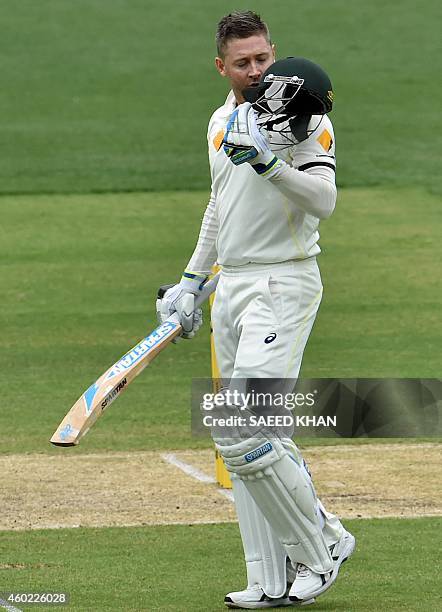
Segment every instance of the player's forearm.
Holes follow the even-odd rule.
[[[194,252],[185,269],[206,276],[210,273],[211,269],[217,258],[216,241],[218,233],[218,224],[215,212],[215,197],[212,195],[207,206],[202,222],[198,239]]]
[[[330,176],[331,171],[327,168],[318,167],[311,170],[312,174],[302,171],[297,170],[284,163],[280,163],[277,172],[268,180],[296,206],[308,213],[320,219],[326,219],[331,215],[335,207],[337,194],[336,187]]]

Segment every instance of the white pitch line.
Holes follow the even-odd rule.
[[[175,454],[171,453],[165,453],[160,456],[170,464],[181,469],[185,473],[198,481],[210,484],[215,484],[216,482],[214,477],[209,476],[197,468],[177,458]],[[232,491],[222,489],[218,489],[218,493],[233,502],[234,500]]]
[[[0,608],[7,610],[9,612],[21,612],[23,611],[7,603],[5,600],[1,599],[0,600]]]
[[[220,489],[218,490],[219,494],[220,494],[224,496],[228,499],[233,503],[234,501],[233,491],[225,489]]]
[[[212,484],[215,483],[215,478],[209,476],[193,466],[177,458],[175,454],[170,453],[166,453],[161,455],[161,457],[171,464],[179,468],[185,473],[199,481]]]

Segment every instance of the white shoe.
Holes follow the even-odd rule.
[[[298,564],[296,577],[290,590],[289,599],[293,602],[298,602],[319,596],[332,586],[336,579],[341,565],[350,557],[354,550],[355,546],[355,537],[345,529],[338,543],[329,547],[333,562],[333,567],[332,571],[324,574],[320,574],[313,571],[303,564]]]
[[[315,602],[314,599],[305,600],[296,602],[290,600],[288,596],[288,589],[284,596],[279,598],[271,598],[266,595],[259,585],[254,585],[242,591],[228,593],[225,598],[224,601],[227,607],[232,608],[255,609],[270,608],[274,607],[307,605]]]

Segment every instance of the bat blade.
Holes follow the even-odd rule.
[[[69,411],[49,441],[56,446],[73,446],[78,444],[80,440],[87,432],[106,408],[123,392],[137,375],[176,337],[181,334],[182,330],[181,326],[171,318],[166,321],[138,343],[127,353],[116,362],[82,394]]]
[[[97,419],[103,412],[128,386],[137,375],[175,338],[183,332],[176,312],[150,334],[144,338],[119,360],[115,363],[94,383],[83,394],[72,407],[62,421],[50,440],[53,445],[66,447],[77,445],[82,437],[86,434]],[[205,283],[195,302],[195,307],[199,307],[215,290],[220,276],[220,272],[209,281]]]

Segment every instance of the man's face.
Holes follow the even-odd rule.
[[[229,40],[226,46],[224,58],[217,57],[215,61],[218,72],[230,80],[231,87],[238,103],[240,104],[245,101],[241,92],[247,87],[253,86],[258,84],[262,75],[275,60],[275,53],[274,46],[269,43],[263,35],[254,35],[247,38],[236,38]]]

